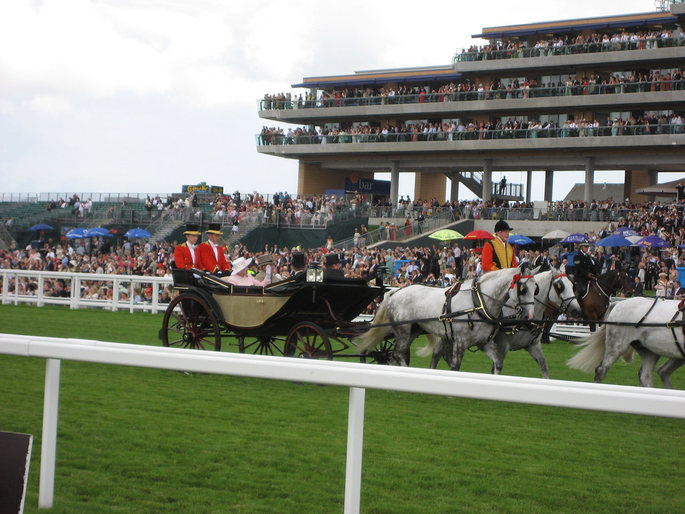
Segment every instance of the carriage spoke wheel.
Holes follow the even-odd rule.
[[[254,337],[238,336],[238,341],[239,353],[250,353],[260,355],[275,355],[282,356],[283,352],[279,346],[278,346],[276,338],[272,337]]]
[[[313,323],[307,322],[303,322],[294,326],[290,331],[287,337],[283,353],[287,356],[293,356],[303,358],[332,359],[332,351],[329,339],[321,327]]]
[[[221,337],[217,321],[214,317],[209,306],[200,298],[194,296],[182,294],[173,299],[166,310],[160,335],[164,346],[173,347],[219,351],[221,347]]]
[[[394,343],[394,339],[386,337],[375,347],[366,353],[360,356],[360,361],[364,363],[370,363],[386,365],[390,363],[390,359],[395,346]]]

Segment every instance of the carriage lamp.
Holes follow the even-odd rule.
[[[390,277],[386,277],[387,271],[387,266],[383,265],[380,265],[375,268],[377,273],[375,285],[381,288],[384,284],[389,285],[390,281]]]
[[[306,282],[323,282],[323,271],[320,267],[318,262],[312,262],[308,267],[306,271]]]

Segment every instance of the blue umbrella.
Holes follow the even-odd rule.
[[[671,243],[655,235],[648,235],[637,241],[636,245],[638,246],[659,248],[663,248],[670,247]]]
[[[86,237],[113,237],[113,235],[106,228],[100,227],[95,227],[86,230]]]
[[[633,243],[624,237],[620,235],[614,234],[599,240],[595,244],[595,246],[612,247],[622,247],[631,246]]]
[[[67,232],[67,233],[65,237],[68,239],[78,239],[87,238],[86,229],[82,228],[75,228]]]
[[[562,238],[561,243],[587,243],[589,242],[589,238],[583,234],[578,233],[574,233],[567,236],[563,239]]]
[[[131,238],[136,238],[145,239],[153,237],[147,230],[140,228],[131,229],[124,234],[124,237]]]
[[[620,227],[612,233],[614,234],[612,235],[618,235],[622,237],[633,236],[638,235],[636,231],[633,230],[628,227]]]
[[[39,223],[28,228],[29,231],[42,231],[53,230],[53,227],[49,225],[43,223]]]
[[[535,244],[535,242],[530,238],[524,235],[513,234],[509,236],[508,242],[511,244],[524,245]]]

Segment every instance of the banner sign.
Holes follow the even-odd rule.
[[[345,191],[349,193],[363,193],[367,194],[390,195],[390,181],[383,181],[371,179],[361,178],[355,175],[351,177],[345,177]]]
[[[193,192],[213,194],[223,194],[224,190],[224,186],[209,185],[203,183],[195,185],[183,185],[181,192],[185,194]]]

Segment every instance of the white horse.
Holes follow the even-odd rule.
[[[659,372],[666,387],[670,387],[670,374],[681,365],[685,355],[685,328],[682,323],[685,319],[685,312],[679,308],[681,302],[677,300],[668,300],[639,297],[633,297],[616,303],[605,317],[604,321],[617,324],[602,325],[598,330],[581,344],[582,350],[566,362],[572,368],[588,372],[595,371],[595,382],[601,382],[610,368],[620,356],[629,362],[636,351],[641,356],[642,364],[638,374],[640,385],[646,387],[653,387],[653,370],[661,355],[671,359],[660,368]]]
[[[392,332],[395,337],[395,346],[390,361],[408,366],[410,343],[419,335],[424,333],[452,341],[452,352],[446,359],[453,370],[459,370],[465,349],[484,342],[498,329],[503,306],[509,299],[522,317],[532,320],[535,288],[535,282],[532,274],[526,274],[528,268],[524,265],[518,268],[510,268],[488,273],[479,278],[466,281],[454,295],[447,296],[449,288],[436,288],[415,284],[388,294],[381,304],[370,329],[356,340],[360,353],[367,353]]]
[[[543,320],[547,311],[567,314],[572,317],[580,315],[581,309],[575,295],[572,283],[566,274],[559,273],[556,269],[534,275],[539,290],[535,296],[534,320]],[[498,333],[493,341],[488,341],[485,346],[492,345],[496,346],[498,360],[493,362],[493,374],[500,374],[506,354],[510,351],[525,349],[538,364],[543,378],[549,378],[548,366],[542,348],[541,341],[545,327],[544,323],[529,323],[516,326],[513,331],[502,330]],[[505,316],[512,310],[512,306],[506,304],[502,312]]]
[[[510,327],[503,326],[495,335],[493,339],[488,339],[480,348],[493,361],[492,374],[501,374],[504,357],[510,351],[525,349],[538,364],[543,378],[549,378],[548,367],[542,348],[541,341],[545,326],[545,323],[521,323],[514,320]],[[556,270],[548,270],[535,275],[536,286],[534,313],[534,320],[542,320],[548,310],[558,313],[564,313],[573,316],[581,314],[581,310],[575,295],[572,282],[565,274],[560,273]],[[417,350],[417,355],[422,356],[433,354],[431,368],[435,368],[444,352],[441,348],[436,347],[436,338],[429,337],[426,346]],[[508,301],[503,308],[502,317],[511,318],[515,313],[515,305]],[[439,345],[444,345],[444,339],[440,339]]]

